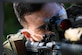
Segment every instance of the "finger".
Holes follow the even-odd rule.
[[[82,34],[82,31],[79,31],[78,34],[79,39],[80,38]]]
[[[36,41],[40,41],[44,38],[41,36],[40,36],[33,35],[32,38]]]

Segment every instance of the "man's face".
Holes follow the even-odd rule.
[[[26,18],[27,22],[32,25],[35,25],[36,27],[41,25],[44,24],[44,19],[49,18],[51,18],[53,16],[57,15],[57,14],[61,7],[59,4],[55,3],[46,3],[42,8],[40,11],[36,12],[35,12],[32,14],[28,16],[23,17]]]
[[[38,29],[38,28],[44,24],[44,19],[46,19],[51,18],[51,17],[56,15],[58,12],[60,8],[60,6],[55,3],[46,3],[42,8],[40,11],[35,12],[30,15],[25,15],[24,17],[27,23],[25,24],[24,28],[27,28],[26,24],[27,25],[28,23],[28,27],[29,33],[30,33],[34,36],[33,37],[37,39],[36,41],[39,41],[43,39],[42,36],[42,35],[48,33],[52,33],[49,31],[50,32],[46,31],[42,30],[44,31],[42,31]],[[36,36],[37,36],[37,37],[36,38]]]

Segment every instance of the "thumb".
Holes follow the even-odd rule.
[[[80,38],[82,34],[82,31],[79,31],[78,34],[79,39]]]

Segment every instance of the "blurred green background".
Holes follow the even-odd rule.
[[[6,40],[6,36],[9,34],[14,34],[18,32],[18,30],[22,28],[17,19],[14,13],[13,7],[12,3],[3,3],[4,7],[4,19],[5,17],[4,22],[4,31],[3,36],[4,42]]]

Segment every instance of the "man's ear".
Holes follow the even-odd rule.
[[[26,28],[28,25],[28,23],[24,21],[21,21],[20,23],[23,28]]]

